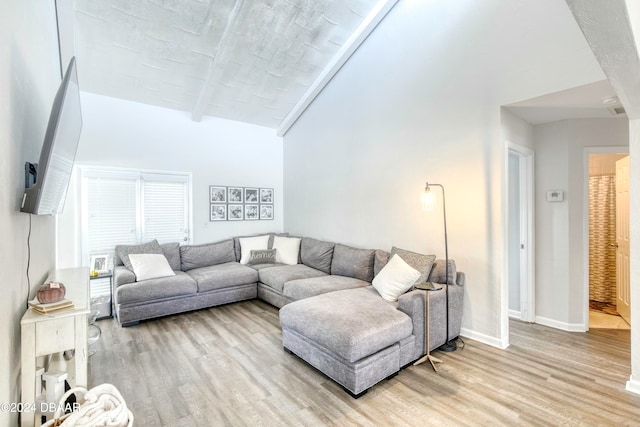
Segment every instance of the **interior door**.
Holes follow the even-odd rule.
[[[617,312],[630,324],[630,284],[629,227],[629,186],[630,188],[629,180],[630,176],[629,171],[629,155],[616,162],[616,256]]]

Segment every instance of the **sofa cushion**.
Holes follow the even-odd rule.
[[[157,278],[173,276],[175,275],[174,271],[171,268],[164,254],[130,254],[129,257],[134,272],[136,276],[136,281],[140,281]]]
[[[200,268],[235,261],[235,255],[234,251],[233,240],[231,239],[208,244],[194,245],[185,245],[180,247],[181,265],[181,270],[186,271],[197,268]]]
[[[259,271],[260,281],[278,292],[282,293],[283,289],[284,283],[292,280],[316,277],[325,276],[327,274],[302,264],[297,264],[295,265],[287,265],[262,269]]]
[[[389,260],[390,256],[389,252],[383,250],[377,249],[374,256],[374,278],[382,270]]]
[[[302,263],[330,275],[335,243],[331,242],[322,241],[311,238],[303,237],[301,245],[301,259]]]
[[[120,259],[124,266],[133,272],[132,266],[129,259],[129,254],[161,254],[163,253],[162,249],[157,240],[152,240],[152,241],[137,245],[119,245],[115,246],[115,253]]]
[[[415,269],[420,273],[420,277],[416,280],[416,284],[425,283],[430,275],[436,256],[434,255],[426,255],[402,249],[393,246],[389,257],[392,257],[396,254],[400,256],[408,265]]]
[[[172,270],[176,271],[181,269],[180,246],[178,242],[169,243],[163,244],[162,243],[161,248]]]
[[[370,283],[350,277],[333,275],[325,276],[312,278],[292,280],[284,283],[283,291],[283,295],[293,300],[297,300],[314,296],[329,292],[340,290],[369,286]]]
[[[274,236],[272,248],[277,250],[276,257],[277,262],[289,265],[294,265],[298,264],[300,252],[300,246],[301,238],[291,237]]]
[[[445,260],[439,259],[435,261],[432,271],[429,276],[428,280],[435,283],[448,284],[456,284],[457,273],[455,260],[449,259],[448,267],[449,267],[448,275],[449,275],[448,281],[445,279],[446,275],[446,271],[445,267],[446,265]]]
[[[185,273],[180,271],[176,271],[174,276],[153,279],[132,283],[124,284],[116,288],[118,304],[139,303],[137,302],[146,303],[160,299],[195,294],[197,291],[197,286],[195,281],[190,276]]]
[[[398,300],[398,297],[411,288],[421,276],[421,272],[406,263],[398,254],[394,254],[386,265],[373,280],[372,285],[377,290],[381,297],[388,301],[394,302]]]
[[[247,264],[249,261],[251,255],[251,251],[256,250],[264,250],[268,249],[269,241],[270,238],[269,235],[263,235],[259,236],[249,237],[244,237],[239,239],[241,251],[241,254],[239,262],[242,264]]]
[[[293,302],[281,308],[279,314],[280,322],[283,327],[294,331],[351,363],[355,362],[410,336],[414,330],[410,317],[395,308],[394,304],[384,301],[371,286],[364,288],[350,289],[327,293]]]
[[[240,264],[236,262],[230,262],[226,263],[189,270],[187,273],[197,282],[198,292],[205,292],[213,290],[254,283],[258,283],[258,272],[251,268]]]
[[[374,259],[375,251],[367,249],[359,249],[340,244],[336,244],[334,250],[331,268],[331,274],[334,274],[351,277],[366,281],[371,282],[373,278]]]

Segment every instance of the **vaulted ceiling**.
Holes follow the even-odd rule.
[[[74,47],[82,90],[90,92],[188,112],[196,121],[206,115],[271,127],[278,128],[289,115],[304,107],[305,98],[330,78],[396,1],[362,0],[84,0],[75,2],[73,14]]]

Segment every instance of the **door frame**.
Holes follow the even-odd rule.
[[[520,226],[520,233],[522,248],[520,255],[520,321],[535,322],[535,175],[534,150],[507,141],[507,162],[510,153],[516,155],[519,160]],[[506,315],[508,318],[508,297]],[[505,253],[508,261],[508,249]],[[509,278],[508,271],[505,277]]]
[[[598,147],[585,147],[583,157],[583,250],[583,318],[584,332],[589,331],[589,252],[590,248],[589,235],[589,163],[589,158],[591,154],[625,154],[629,155],[629,146],[602,146]]]

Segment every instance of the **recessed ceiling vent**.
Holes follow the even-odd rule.
[[[611,97],[607,97],[602,99],[602,103],[606,106],[611,115],[618,116],[626,116],[626,112],[624,108],[621,104],[617,96],[613,96]]]
[[[608,111],[614,116],[626,116],[626,112],[624,107],[621,105],[617,106],[608,108]]]

